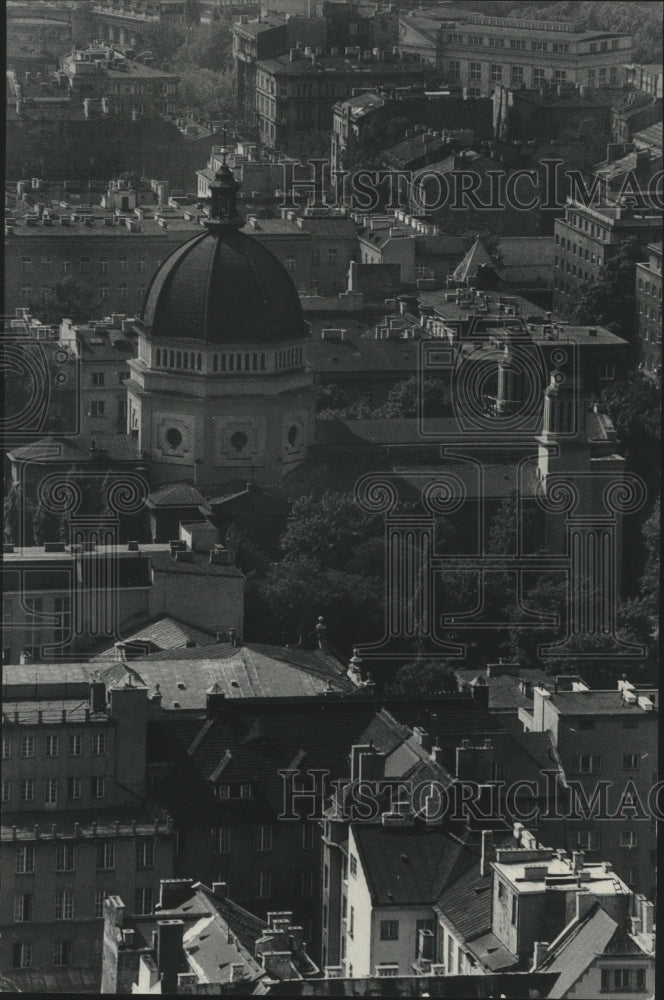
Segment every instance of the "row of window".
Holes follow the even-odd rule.
[[[115,868],[116,858],[116,840],[102,840],[96,844],[96,869],[101,870],[111,870]],[[70,841],[56,844],[56,872],[71,872],[75,870],[76,854],[76,845]],[[136,841],[135,861],[137,869],[151,869],[154,864],[154,842],[150,837]],[[34,874],[35,854],[34,845],[23,845],[17,849],[15,866],[17,874]]]
[[[28,969],[32,967],[33,953],[33,947],[31,942],[15,942],[12,947],[12,968],[16,970],[21,969]],[[70,966],[73,962],[73,942],[70,940],[55,941],[53,945],[52,962],[53,966],[58,967]]]
[[[606,993],[621,992],[642,992],[646,990],[646,968],[614,968],[601,970],[601,991]]]
[[[106,372],[92,372],[91,375],[92,386],[97,387],[104,387],[106,384]],[[121,371],[116,373],[118,382],[121,386],[125,383],[129,377],[129,371]]]
[[[212,827],[211,836],[213,853],[224,854],[230,853],[231,847],[231,827],[227,826]],[[253,839],[253,849],[258,852],[270,852],[273,848],[273,828],[269,825],[259,825],[254,828]],[[312,849],[315,844],[315,831],[313,826],[309,824],[301,824],[298,828],[298,848],[303,849]]]
[[[21,303],[25,305],[30,304],[34,296],[33,285],[22,284],[20,287]],[[114,291],[120,300],[129,299],[129,289],[127,284],[120,283]],[[98,297],[102,300],[109,300],[111,293],[110,285],[102,284],[97,286]],[[53,286],[49,285],[44,285],[40,287],[39,294],[43,303],[47,302],[53,293]],[[142,298],[145,294],[146,290],[146,286],[142,285],[137,285],[135,292],[137,297]]]
[[[83,273],[89,273],[93,265],[92,257],[81,257],[78,261],[79,270]],[[131,263],[132,268],[141,273],[148,271],[148,263],[147,258],[141,257]],[[20,266],[22,271],[30,271],[34,265],[32,256],[22,255],[20,261]],[[110,265],[109,258],[101,257],[96,261],[99,273],[108,273]],[[130,262],[126,256],[122,256],[117,259],[118,270],[122,273],[128,273]],[[70,259],[64,258],[59,261],[59,268],[62,273],[70,273],[72,264]],[[52,267],[52,258],[48,256],[42,256],[38,264],[43,267]],[[162,262],[155,260],[155,269]]]
[[[505,48],[507,40],[510,50],[526,51],[529,43],[524,39],[506,39],[500,36],[487,36],[486,41],[489,47],[496,48]],[[472,46],[481,46],[485,45],[485,36],[476,34],[466,36],[466,44]],[[570,44],[557,42],[551,44],[551,52],[558,54],[568,54]],[[549,52],[549,43],[544,41],[532,41],[530,45],[531,51],[542,52]],[[449,33],[447,37],[448,44],[464,45],[464,36],[460,33]],[[618,40],[613,40],[611,46],[614,50],[618,48]],[[607,42],[602,42],[602,51],[606,51],[608,47]],[[596,44],[594,50],[592,42],[590,52],[596,51]]]
[[[106,401],[102,400],[92,400],[89,404],[88,416],[93,417],[102,417],[107,416]],[[127,405],[126,400],[117,400],[117,407],[118,411],[117,418],[120,421],[125,421],[127,413]]]
[[[610,237],[609,230],[604,227],[573,211],[568,210],[564,221],[570,226],[588,233],[592,237],[607,243]],[[560,236],[560,245],[565,246],[565,238]],[[557,246],[559,242],[559,234],[556,233],[554,237]],[[567,239],[567,249],[570,249],[570,241]]]
[[[44,804],[53,805],[57,804],[60,786],[59,780],[55,778],[46,778],[43,783],[44,793]],[[66,797],[70,802],[82,799],[83,778],[75,777],[66,778]],[[35,798],[35,780],[31,778],[23,778],[18,781],[19,793],[20,802],[33,802]],[[90,794],[93,799],[100,800],[105,797],[106,786],[104,777],[91,777],[90,782]],[[12,801],[13,786],[17,783],[4,779],[1,784],[2,794],[2,802],[7,803]]]
[[[577,762],[577,773],[584,774],[598,774],[602,772],[603,757],[599,754],[586,754],[578,755]],[[637,771],[640,767],[641,757],[641,753],[623,753],[622,758],[622,767],[624,771]]]
[[[509,82],[513,85],[520,85],[526,82],[526,68],[519,65],[510,65]],[[480,62],[470,61],[469,66],[469,82],[481,82],[487,66]],[[490,81],[495,84],[506,82],[503,71],[507,68],[500,64],[489,64],[488,69]],[[547,80],[546,69],[536,67],[531,70],[531,83],[533,88],[537,88],[543,85]],[[461,81],[462,64],[460,60],[449,60],[448,69],[448,74],[451,81]],[[566,80],[566,71],[555,69],[551,78],[555,84],[564,84]]]
[[[637,280],[637,286],[638,290],[643,291],[647,294],[657,297],[660,302],[662,299],[662,290],[661,281],[657,284],[653,282],[652,284],[646,279],[639,277]]]
[[[57,757],[60,753],[61,740],[59,734],[46,734],[41,748],[45,757]],[[29,734],[21,736],[19,745],[21,758],[30,758],[35,757],[37,742],[35,735]],[[103,756],[106,752],[106,733],[102,731],[92,734],[91,751],[93,756]],[[67,745],[69,756],[82,756],[84,744],[82,733],[70,734]],[[2,759],[10,759],[12,751],[12,742],[10,737],[2,737]],[[31,605],[32,612],[41,611],[42,607],[37,605],[38,598]]]

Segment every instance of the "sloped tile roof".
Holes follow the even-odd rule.
[[[180,622],[173,618],[168,616],[158,618],[128,635],[121,640],[126,643],[136,644],[136,653],[141,643],[145,643],[145,655],[152,653],[157,656],[167,651],[182,654],[182,650],[190,641],[201,647],[213,645],[215,641],[212,635],[185,623]],[[91,657],[91,662],[113,659],[117,656],[115,646],[111,646]],[[191,650],[185,654],[189,657]]]
[[[165,507],[173,506],[178,507],[187,506],[206,507],[205,499],[195,486],[187,482],[179,482],[166,485],[150,493],[148,500],[148,506]]]

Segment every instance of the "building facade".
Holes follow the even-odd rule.
[[[86,100],[107,101],[107,113],[133,118],[154,117],[175,112],[176,106],[178,79],[176,75],[128,58],[123,53],[109,46],[93,45],[83,49],[77,49],[62,59],[62,71],[67,82],[72,99],[80,103]]]
[[[553,310],[563,316],[569,315],[573,308],[583,283],[597,278],[603,268],[626,240],[636,238],[643,247],[643,258],[647,257],[646,245],[659,239],[661,231],[661,220],[658,214],[652,210],[639,210],[624,204],[609,204],[605,207],[587,207],[581,202],[568,199],[563,218],[557,219],[554,224],[554,277]]]
[[[652,243],[647,246],[648,260],[636,264],[636,291],[637,325],[642,364],[646,371],[657,374],[661,371],[662,356],[662,248],[660,244]]]
[[[2,796],[3,802],[2,850],[3,878],[1,963],[19,987],[30,993],[35,983],[52,976],[63,990],[77,981],[93,992],[100,988],[103,900],[121,889],[141,912],[150,912],[158,895],[160,880],[172,873],[173,837],[168,822],[156,813],[153,819],[140,805],[145,793],[147,689],[129,682],[107,689],[103,683],[47,682],[41,685],[15,676],[13,683],[4,685]]]

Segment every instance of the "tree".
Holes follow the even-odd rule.
[[[656,624],[658,619],[659,605],[660,575],[660,500],[658,496],[651,513],[642,526],[642,533],[646,550],[646,560],[640,582],[640,591],[644,608],[649,617],[651,624]]]
[[[173,66],[180,78],[178,97],[180,111],[190,113],[196,117],[213,120],[232,113],[234,109],[233,84],[231,72],[225,71],[216,71],[202,68],[187,62],[178,62]]]
[[[345,492],[333,492],[319,497],[311,495],[300,498],[294,502],[280,544],[286,562],[304,558],[311,560],[322,568],[345,571],[350,560],[355,557],[358,549],[366,544],[368,538],[382,536],[383,526],[381,517],[365,514],[357,505],[352,494]]]
[[[374,416],[393,419],[414,418],[420,414],[420,400],[422,412],[421,417],[431,419],[452,416],[452,410],[448,385],[444,380],[437,378],[421,378],[417,374],[398,383],[392,388],[384,405],[376,409]]]
[[[636,263],[644,259],[644,252],[642,247],[634,237],[621,243],[617,252],[602,266],[597,277],[584,282],[580,286],[573,311],[573,317],[577,323],[584,325],[595,324],[604,326],[612,332],[624,338],[634,347],[634,336],[636,309]]]
[[[32,314],[39,317],[41,323],[57,325],[65,318],[71,319],[73,323],[86,323],[97,314],[99,307],[96,289],[91,285],[85,284],[74,278],[66,277],[56,283],[49,291],[44,300],[31,302],[29,308]]]
[[[386,687],[385,694],[389,696],[409,698],[425,697],[457,692],[458,687],[454,670],[445,663],[437,660],[418,658],[411,664],[406,664],[398,669],[394,678]]]
[[[30,508],[24,497],[22,486],[18,483],[12,483],[4,498],[3,509],[3,538],[6,543],[16,545],[25,543],[30,534],[31,526]],[[23,524],[23,537],[21,537],[21,524]]]
[[[316,407],[317,413],[327,411],[336,411],[345,408],[350,404],[346,393],[338,384],[327,384],[319,387],[316,402]]]
[[[52,542],[61,540],[61,520],[58,515],[48,510],[42,505],[36,505],[32,519],[32,532],[35,545],[40,546],[47,542]]]

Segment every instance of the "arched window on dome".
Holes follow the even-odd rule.
[[[197,370],[201,371],[202,367],[202,356],[199,352],[197,355]]]
[[[180,368],[182,363],[181,360],[181,352],[177,350],[176,357],[176,368]]]
[[[175,367],[174,358],[174,352],[172,349],[170,352],[170,363],[169,367],[173,368]]]

